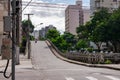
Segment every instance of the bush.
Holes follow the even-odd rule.
[[[86,47],[87,51],[92,52],[93,52],[93,48],[87,48]]]
[[[105,62],[105,64],[112,64],[112,61],[107,59]]]
[[[25,53],[25,51],[27,40],[25,37],[22,37],[22,42],[20,46],[20,53]]]

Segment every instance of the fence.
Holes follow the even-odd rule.
[[[51,47],[55,49],[60,55],[69,59],[80,61],[82,62],[95,64],[98,63],[96,64],[100,63],[104,63],[107,59],[108,60],[112,61],[112,63],[120,63],[120,53],[96,53],[82,52],[71,52],[63,53],[60,51],[58,49],[51,41],[47,40],[47,43],[48,41],[51,45]]]

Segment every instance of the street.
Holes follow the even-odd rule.
[[[54,55],[50,50],[47,45],[44,41],[38,41],[36,44],[33,40],[31,43],[32,62],[34,69],[38,71],[41,76],[39,79],[40,80],[120,80],[120,71],[113,70],[100,68],[95,68],[87,67],[83,66],[70,63],[63,61],[59,59],[55,56]]]
[[[37,43],[34,42],[36,41],[32,41],[31,44],[31,60],[26,59],[21,60],[21,65],[16,65],[16,79],[14,80],[120,80],[120,71],[108,69],[100,68],[87,67],[71,63],[64,61],[58,58],[51,52],[49,48],[45,42],[46,41],[37,41]],[[0,74],[0,80],[11,80],[11,78],[7,79],[4,78],[2,74]],[[11,68],[10,66],[7,72],[7,76],[11,72],[10,69]],[[3,70],[4,68],[5,67],[1,68]]]

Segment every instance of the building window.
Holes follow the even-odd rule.
[[[96,2],[100,2],[100,0],[96,0]]]
[[[95,2],[95,7],[98,8],[100,7],[100,2],[98,1]]]
[[[117,0],[113,0],[113,2],[117,2]]]
[[[119,8],[120,6],[120,0],[119,2]]]
[[[104,0],[101,1],[104,2]]]

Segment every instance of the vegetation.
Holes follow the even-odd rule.
[[[30,40],[34,40],[34,37],[30,35],[29,34],[28,29],[29,26],[27,25],[30,25],[30,29],[29,27],[30,33],[32,33],[34,29],[34,27],[31,21],[27,20],[23,20],[22,23],[22,41],[20,47],[20,51],[21,53],[25,53],[26,44],[27,40],[27,38],[28,34],[30,38]]]
[[[63,52],[65,52],[70,50],[74,47],[76,46],[74,45],[75,43],[75,36],[70,33],[66,33],[66,32],[62,35],[60,35],[59,31],[58,31],[55,29],[50,29],[46,35],[47,38],[51,40],[54,45],[60,50]]]
[[[107,59],[104,63],[107,64],[112,64],[112,61]]]
[[[95,15],[93,17],[92,15],[91,21],[88,22],[84,25],[79,26],[76,31],[77,31],[79,39],[85,39],[89,41],[93,41],[97,46],[99,51],[100,49],[100,47],[103,42],[107,44],[108,49],[115,52],[120,52],[120,16],[119,12],[120,14],[120,9],[116,10],[113,11],[113,13],[109,13],[109,11],[105,8],[103,8],[101,9],[93,14]]]
[[[120,9],[115,10],[111,13],[105,8],[101,8],[101,9],[94,13],[94,15],[92,16],[90,21],[83,25],[79,25],[81,26],[77,27],[76,32],[77,32],[77,36],[70,34],[72,33],[64,32],[64,34],[60,35],[59,31],[55,30],[49,30],[47,34],[47,38],[51,40],[54,45],[60,50],[63,52],[72,51],[76,50],[77,51],[82,50],[86,50],[90,52],[95,51],[100,51],[100,47],[103,42],[106,43],[107,47],[107,51],[108,50],[115,52],[120,52]],[[89,45],[90,40],[91,41],[93,42],[97,45],[98,49],[99,50],[94,50],[93,47]],[[110,60],[106,60],[103,62],[99,62],[97,63],[101,63],[110,64],[114,62]]]

